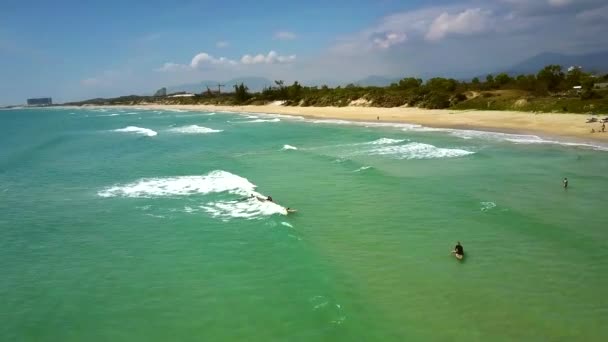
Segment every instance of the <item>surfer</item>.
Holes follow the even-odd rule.
[[[464,256],[464,251],[462,246],[460,242],[458,240],[457,244],[452,252],[452,254],[454,254],[457,259],[462,260]]]
[[[290,208],[289,207],[287,208],[286,209],[287,214],[292,213],[298,212],[297,211],[296,209]]]
[[[267,200],[271,202],[273,202],[273,200],[271,196],[267,196],[266,200]]]
[[[568,179],[566,178],[564,178],[563,182],[565,190],[566,189],[568,188]]]

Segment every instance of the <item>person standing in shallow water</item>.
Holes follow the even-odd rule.
[[[564,189],[567,189],[568,187],[568,179],[566,178],[564,178],[563,183]]]

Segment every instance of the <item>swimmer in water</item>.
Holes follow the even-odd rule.
[[[456,246],[455,246],[453,251],[450,253],[454,254],[457,259],[462,260],[464,256],[464,250],[460,242],[458,241]]]
[[[564,178],[563,182],[565,190],[566,189],[568,188],[568,179],[566,178]]]
[[[289,215],[289,213],[293,213],[297,212],[297,210],[292,208],[288,208],[290,207],[286,208],[286,211]]]

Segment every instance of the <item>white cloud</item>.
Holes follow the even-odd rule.
[[[279,55],[274,51],[270,51],[267,55],[258,54],[254,56],[247,54],[242,57],[240,61],[241,63],[246,65],[255,64],[280,64],[293,62],[296,58],[296,55],[285,56]]]
[[[221,48],[225,48],[229,46],[231,44],[227,41],[219,41],[216,43],[216,47]]]
[[[224,57],[216,58],[206,53],[202,52],[194,56],[190,64],[191,68],[198,68],[207,65],[236,65],[238,62],[231,60]]]
[[[407,40],[407,36],[405,33],[393,32],[385,32],[387,33],[380,34],[373,39],[373,43],[378,47],[383,49],[387,49],[395,45],[401,44]]]
[[[295,33],[288,31],[279,31],[274,33],[274,39],[281,40],[293,40],[297,37]]]
[[[174,72],[184,70],[189,70],[200,69],[206,67],[214,66],[233,67],[241,65],[269,64],[287,64],[295,61],[297,55],[287,55],[289,56],[280,55],[275,51],[270,51],[267,55],[261,54],[253,55],[247,54],[243,55],[239,61],[237,61],[224,57],[217,58],[207,53],[202,52],[194,56],[189,64],[181,64],[170,62],[164,63],[161,67],[156,69],[156,71],[165,72]]]
[[[477,8],[472,9],[468,9],[457,14],[451,15],[445,12],[438,16],[432,23],[425,37],[428,40],[434,41],[442,39],[451,34],[469,35],[484,32],[490,28],[490,19],[492,15],[490,11]]]
[[[156,69],[156,71],[167,72],[171,72],[188,69],[188,66],[186,65],[169,62],[165,62],[160,68]]]

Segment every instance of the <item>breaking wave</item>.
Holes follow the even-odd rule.
[[[134,133],[143,135],[151,137],[157,135],[157,132],[153,130],[146,128],[139,127],[135,126],[130,126],[123,128],[119,129],[115,129],[114,132],[119,132]]]
[[[447,158],[454,158],[474,154],[474,152],[460,149],[455,149],[441,148],[428,144],[414,142],[403,145],[392,145],[375,148],[368,151],[369,154],[374,155],[386,155],[394,157],[398,159],[424,159]]]
[[[273,122],[278,122],[282,121],[278,118],[275,118],[271,119],[258,119],[250,120],[240,121],[237,123],[256,123]]]
[[[371,168],[371,166],[365,166],[361,167],[353,171],[354,172],[361,172],[367,170]]]
[[[405,139],[397,139],[385,138],[381,138],[374,141],[366,143],[364,144],[375,145],[379,145],[396,144],[405,141]]]
[[[98,195],[102,197],[122,197],[145,198],[176,196],[185,196],[197,194],[203,194],[228,192],[245,196],[254,193],[256,186],[244,178],[226,171],[217,170],[202,176],[185,176],[158,178],[146,178],[130,183],[122,185],[116,185],[98,192]]]
[[[288,150],[297,150],[298,148],[294,146],[289,145],[285,144],[287,145],[284,145],[282,149],[283,151]]]
[[[222,130],[218,130],[205,127],[196,125],[189,125],[187,126],[177,127],[170,129],[169,130],[169,131],[177,133],[190,134],[201,134],[218,133],[224,131]]]
[[[232,200],[234,201],[222,201],[210,202],[200,207],[212,217],[226,220],[231,218],[252,219],[258,218],[261,216],[269,216],[277,214],[286,215],[287,213],[285,208],[273,202],[267,201],[262,202],[255,198],[251,198],[244,201]]]
[[[527,135],[504,133],[483,131],[465,130],[444,129],[443,131],[449,132],[452,135],[464,139],[478,139],[500,141],[510,142],[518,144],[550,144],[566,146],[581,147],[604,151],[608,151],[608,146],[584,143],[578,143],[544,139],[538,136],[532,135]]]
[[[186,176],[155,178],[146,178],[130,183],[112,186],[97,192],[100,197],[154,198],[187,196],[198,195],[202,196],[214,194],[226,194],[238,197],[231,200],[222,199],[211,200],[196,207],[186,206],[183,212],[188,213],[203,211],[215,218],[226,220],[231,218],[252,219],[278,214],[287,215],[286,208],[270,201],[264,201],[257,199],[267,197],[255,191],[256,185],[245,178],[222,170],[217,170],[201,176]]]

